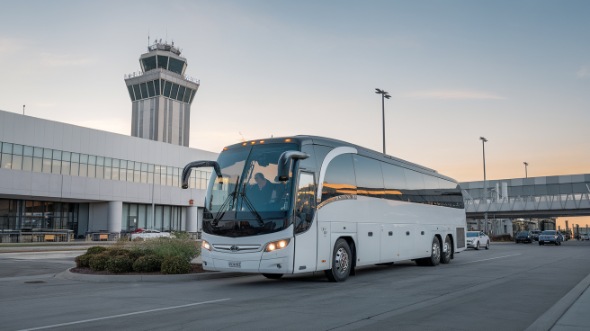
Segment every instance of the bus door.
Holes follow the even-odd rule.
[[[316,186],[313,173],[301,171],[299,174],[294,209],[295,237],[294,235],[295,244],[294,269],[294,273],[311,272],[315,271],[316,267],[317,241],[317,222],[314,222],[316,203]]]

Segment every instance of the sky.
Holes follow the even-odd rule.
[[[191,108],[190,147],[216,152],[228,145],[249,139],[307,134],[336,138],[382,151],[382,101],[375,88],[387,90],[392,98],[385,101],[386,153],[435,169],[460,181],[483,180],[482,136],[488,140],[485,146],[487,180],[525,177],[524,162],[528,162],[528,177],[590,173],[590,1],[516,1],[512,0],[476,1],[346,1],[255,1],[251,0],[181,1],[30,1],[0,0],[0,110],[24,114],[127,135],[131,132],[131,104],[123,76],[140,70],[138,57],[147,51],[148,39],[175,42],[188,62],[186,74],[200,80],[201,85]]]

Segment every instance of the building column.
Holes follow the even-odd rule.
[[[186,231],[190,233],[195,233],[199,231],[198,224],[198,207],[194,206],[190,206],[186,208]]]
[[[119,234],[121,232],[122,224],[122,208],[123,204],[122,201],[109,201],[108,204],[108,213],[107,224],[109,233],[115,233]]]

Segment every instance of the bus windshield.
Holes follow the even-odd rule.
[[[231,237],[249,236],[276,232],[284,229],[290,225],[291,219],[287,216],[291,206],[291,194],[292,178],[282,183],[276,178],[278,169],[277,163],[281,154],[289,150],[298,150],[298,146],[294,144],[259,144],[229,149],[221,153],[218,160],[222,176],[217,178],[213,177],[208,188],[203,219],[203,231],[212,234]]]

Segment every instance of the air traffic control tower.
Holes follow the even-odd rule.
[[[174,44],[162,43],[161,39],[148,47],[148,52],[140,56],[141,72],[126,75],[125,80],[132,103],[132,121],[131,136],[185,146],[189,146],[190,120],[190,107],[201,82],[185,75],[187,64],[186,59],[180,56],[181,52]]]

